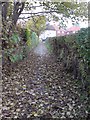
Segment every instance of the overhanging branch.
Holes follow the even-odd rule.
[[[20,13],[23,14],[34,14],[45,13],[53,13],[51,12],[61,13],[58,11],[42,11],[44,12],[40,12],[32,13]]]
[[[30,15],[32,16],[24,17],[19,17],[19,19],[27,19],[32,18],[30,17],[36,15],[39,16],[39,13],[41,15],[45,13],[48,14],[49,13],[50,14],[55,12],[56,13],[61,13],[57,11],[44,11],[42,12],[30,13],[22,13],[20,14],[26,15]]]

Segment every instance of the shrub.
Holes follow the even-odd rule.
[[[90,38],[89,40],[90,36],[90,26],[89,28],[85,28],[81,29],[78,33],[70,35],[57,37],[50,38],[48,41],[49,45],[49,48],[51,48],[53,52],[59,60],[61,60],[67,72],[69,72],[73,74],[75,79],[81,80],[79,79],[81,79],[83,87],[84,88],[87,83],[87,79],[89,79],[90,77],[89,78],[90,74],[89,76],[90,70]]]

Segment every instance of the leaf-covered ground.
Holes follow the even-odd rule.
[[[82,118],[86,119],[87,113],[86,108],[87,110],[87,100],[82,100],[81,97],[80,91],[76,82],[70,74],[66,74],[66,72],[60,62],[56,62],[54,55],[50,54],[45,55],[45,53],[43,57],[43,54],[39,55],[32,51],[29,56],[28,58],[21,62],[16,66],[14,66],[12,72],[8,71],[7,72],[5,68],[3,68],[3,91],[2,98],[3,104],[2,102],[3,107],[2,112],[2,118],[8,118],[6,119],[17,118],[24,119],[33,117],[50,118],[75,118],[73,119],[78,118],[78,120]]]

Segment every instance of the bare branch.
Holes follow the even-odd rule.
[[[42,11],[44,12],[40,12],[32,13],[20,13],[23,14],[34,14],[45,13],[53,13],[51,12],[61,13],[58,11]]]

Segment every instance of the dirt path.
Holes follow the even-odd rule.
[[[35,48],[34,53],[42,57],[48,54],[48,52],[47,48],[46,48],[44,43],[43,42],[39,42],[41,43]]]
[[[61,63],[57,63],[54,56],[50,55],[46,56],[47,54],[47,50],[44,45],[44,43],[40,43],[40,45],[31,53],[27,60],[24,61],[19,64],[9,76],[8,71],[5,72],[5,68],[3,71],[3,113],[2,118],[11,118],[17,118],[24,119],[33,117],[52,118],[75,118],[73,119],[77,118],[80,120],[79,118],[85,118],[87,115],[86,106],[87,108],[86,101],[87,100],[81,100],[78,86],[73,78],[74,77],[70,75],[65,72]]]

